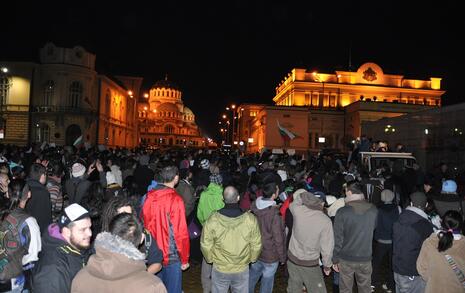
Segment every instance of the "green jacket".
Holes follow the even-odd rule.
[[[206,189],[202,192],[200,197],[197,209],[197,217],[202,227],[206,221],[210,216],[214,212],[223,208],[224,207],[223,196],[223,187],[214,183],[210,183]]]
[[[216,270],[225,273],[238,273],[243,271],[248,267],[249,263],[254,262],[258,259],[261,251],[261,236],[258,222],[255,216],[249,212],[247,212],[235,218],[228,217],[216,212],[208,220],[203,227],[201,239],[201,249],[204,257],[207,263],[212,263]]]

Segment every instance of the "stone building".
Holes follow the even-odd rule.
[[[238,140],[244,141],[247,145],[247,150],[253,152],[266,148],[290,148],[300,151],[317,151],[324,148],[344,149],[346,145],[361,134],[361,126],[363,122],[374,121],[387,117],[395,117],[410,113],[441,106],[441,96],[445,93],[441,88],[441,78],[433,77],[427,80],[408,79],[401,75],[385,74],[381,67],[374,63],[365,63],[356,71],[338,71],[330,74],[317,72],[299,68],[293,69],[276,88],[276,94],[273,100],[274,106],[246,104],[237,107],[238,127]],[[296,135],[292,139],[288,139],[280,134],[278,125]]]
[[[0,62],[2,69],[0,73],[0,120],[3,131],[3,138],[0,134],[0,143],[10,143],[24,145],[30,142],[64,144],[71,145],[80,141],[93,145],[102,144],[111,147],[134,147],[138,142],[136,109],[142,78],[132,77],[112,77],[98,74],[95,70],[95,64],[96,56],[79,46],[72,48],[61,48],[49,43],[40,49],[39,63],[9,62]]]
[[[202,137],[200,130],[195,121],[195,116],[191,109],[184,105],[182,98],[182,92],[179,87],[166,78],[156,82],[151,88],[148,94],[144,95],[143,100],[140,100],[138,106],[139,128],[141,143],[152,146],[201,147],[206,146],[205,138]]]

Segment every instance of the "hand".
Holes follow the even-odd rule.
[[[95,168],[94,164],[91,164],[88,168],[87,174],[90,175],[95,169]]]
[[[332,268],[333,268],[334,271],[339,273],[339,269],[338,264],[333,264]]]
[[[98,171],[99,172],[103,172],[103,167],[100,161],[97,161],[95,164]]]
[[[183,271],[187,270],[190,266],[190,264],[188,263],[184,264],[182,264],[181,267],[182,272]]]
[[[330,275],[331,271],[331,267],[324,267],[323,270],[325,275],[328,276]]]

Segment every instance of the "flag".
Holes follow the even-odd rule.
[[[281,126],[278,120],[277,119],[277,123],[281,136],[289,138],[291,140],[297,137],[298,136],[289,130]]]
[[[83,139],[83,135],[80,136],[74,141],[73,146],[76,146],[77,147],[82,143]]]

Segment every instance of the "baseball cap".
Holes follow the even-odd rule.
[[[62,214],[59,219],[58,224],[61,228],[68,226],[71,222],[73,222],[86,218],[90,217],[89,212],[84,208],[80,205],[76,203],[74,203],[65,208]]]

